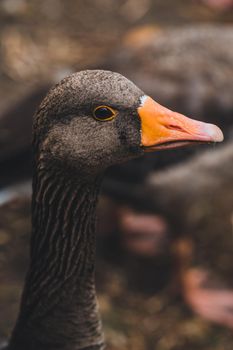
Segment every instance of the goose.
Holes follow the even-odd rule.
[[[141,156],[146,152],[152,152],[158,149],[175,148],[194,143],[219,142],[223,141],[223,134],[217,126],[193,120],[182,115],[171,111],[160,105],[125,77],[118,73],[100,70],[85,70],[65,78],[53,88],[49,92],[39,107],[34,117],[33,128],[33,169],[32,224],[29,267],[24,286],[19,313],[7,349],[12,350],[47,350],[68,349],[97,350],[104,348],[104,339],[95,288],[95,214],[98,195],[104,172],[111,165]]]

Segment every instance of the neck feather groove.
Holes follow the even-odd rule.
[[[85,349],[94,346],[94,349],[102,349],[103,338],[95,292],[94,275],[95,247],[95,212],[100,180],[96,179],[91,183],[72,182],[64,176],[59,176],[51,171],[50,174],[42,169],[36,172],[33,183],[32,216],[32,229],[30,259],[30,265],[23,293],[20,312],[11,341],[10,349],[19,349],[23,347],[28,350],[51,349]]]

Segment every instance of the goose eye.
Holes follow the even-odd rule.
[[[95,109],[93,112],[95,119],[102,121],[106,121],[111,120],[116,116],[116,111],[115,111],[111,108],[107,106],[100,106],[96,108]]]

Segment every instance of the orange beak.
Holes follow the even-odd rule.
[[[189,144],[198,143],[205,143],[220,142],[224,139],[222,131],[217,126],[198,121],[188,118],[181,114],[172,111],[162,106],[149,97],[146,96],[142,98],[142,103],[138,110],[139,116],[141,120],[141,146],[147,151],[152,151],[158,149],[167,149],[181,147]]]

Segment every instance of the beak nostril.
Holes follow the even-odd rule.
[[[178,125],[173,125],[169,124],[171,125],[166,125],[166,128],[170,130],[183,131],[184,131],[182,127]]]

